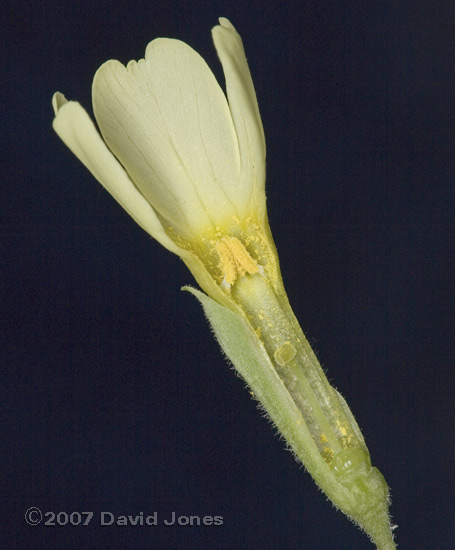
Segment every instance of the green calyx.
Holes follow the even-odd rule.
[[[318,485],[335,505],[369,535],[379,550],[395,550],[388,512],[389,496],[387,484],[378,470],[372,466],[368,450],[357,424],[344,399],[328,382],[317,359],[303,334],[284,294],[279,297],[264,276],[257,273],[240,278],[231,289],[231,297],[239,306],[238,313],[218,303],[198,290],[186,287],[201,303],[217,339],[225,353],[263,407],[297,457],[304,465]]]

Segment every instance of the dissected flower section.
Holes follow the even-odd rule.
[[[99,131],[79,102],[67,101],[61,93],[54,94],[54,127],[59,136],[95,177],[145,230],[165,247],[181,257],[207,295],[191,290],[201,303],[222,347],[296,454],[320,486],[335,504],[369,533],[382,550],[394,548],[388,517],[388,489],[379,471],[373,467],[364,439],[344,399],[328,382],[289,305],[280,274],[278,258],[267,220],[265,192],[265,140],[255,92],[240,36],[228,20],[222,18],[211,34],[225,74],[227,98],[203,58],[182,41],[160,38],[149,43],[144,58],[124,65],[114,60],[107,61],[97,72],[93,84],[93,108]]]

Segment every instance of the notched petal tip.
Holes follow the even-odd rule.
[[[136,61],[130,61],[126,67],[120,62],[118,60],[110,59],[102,64],[97,70],[93,78],[92,85],[92,102],[94,97],[95,91],[99,89],[102,90],[106,87],[108,87],[108,75],[113,74],[118,74],[127,70],[128,70],[129,66],[136,63]],[[96,118],[96,111],[95,116]]]
[[[93,82],[93,87],[100,76],[108,72],[117,73],[124,71],[134,74],[138,67],[153,57],[158,50],[161,56],[167,50],[171,53],[172,51],[180,49],[191,50],[191,48],[185,43],[177,39],[164,38],[160,37],[149,42],[146,47],[144,57],[137,60],[131,60],[124,64],[116,59],[111,59],[103,63],[98,69],[95,74]]]
[[[221,17],[219,19],[219,25],[214,26],[212,29],[212,37],[218,52],[219,47],[230,52],[230,54],[236,57],[245,57],[242,39],[240,35],[232,23],[227,18]]]
[[[232,30],[236,32],[236,30],[232,23],[231,24],[230,20],[224,17],[219,17],[219,22],[222,27]]]
[[[59,92],[55,92],[52,98],[52,108],[53,106],[55,117],[58,113],[62,106],[69,102],[68,101],[65,96],[61,93]]]
[[[173,50],[180,48],[187,50],[191,50],[195,53],[193,49],[186,43],[178,39],[172,38],[160,37],[154,39],[148,43],[145,52],[145,59],[147,59],[155,48],[158,48],[162,51],[166,49]]]

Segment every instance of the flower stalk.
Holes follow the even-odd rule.
[[[221,17],[220,24],[213,29],[213,38],[226,78],[227,99],[203,59],[185,44],[176,40],[156,39],[148,45],[144,59],[124,66],[115,60],[108,61],[96,73],[93,84],[93,107],[101,135],[83,108],[57,92],[54,96],[54,130],[98,180],[148,233],[183,260],[204,292],[185,286],[200,302],[221,346],[298,458],[305,466],[316,482],[336,506],[367,532],[379,550],[395,549],[388,513],[389,499],[388,488],[380,472],[373,466],[362,434],[344,399],[329,383],[290,307],[282,281],[277,253],[269,227],[265,202],[265,140],[254,88],[240,37],[229,21]]]

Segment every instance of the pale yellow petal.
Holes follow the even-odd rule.
[[[161,223],[153,209],[135,186],[124,169],[106,146],[90,118],[88,114],[79,103],[72,101],[67,101],[63,94],[57,92],[53,97],[52,101],[55,113],[53,127],[61,139],[94,176],[135,220],[141,227],[164,246],[176,254],[182,255],[182,251],[170,238],[165,232]]]
[[[216,226],[235,215],[241,217],[245,215],[251,190],[240,183],[240,156],[236,134],[225,96],[205,62],[198,54],[183,42],[169,39],[156,39],[148,45],[144,60],[130,62],[126,68],[117,61],[108,61],[98,71],[93,82],[93,103],[95,116],[105,141],[126,169],[137,186],[161,216],[169,221],[181,235],[192,239],[208,226]]]
[[[220,24],[212,29],[212,37],[225,75],[228,100],[238,138],[241,157],[242,182],[253,182],[254,199],[257,207],[261,209],[265,217],[265,160],[266,154],[265,139],[254,87],[245,54],[241,37],[227,18],[219,18]]]

